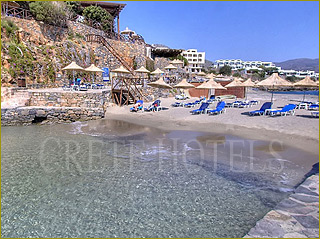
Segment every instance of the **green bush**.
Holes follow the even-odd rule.
[[[70,12],[73,16],[82,15],[83,11],[83,8],[78,1],[66,1],[66,4]]]
[[[54,2],[47,1],[45,2],[41,1],[37,1],[29,4],[30,10],[35,19],[39,21],[43,21],[44,23],[56,26],[62,27],[66,27],[67,25],[67,20],[70,13],[66,5],[66,3],[62,2],[58,2],[52,1]]]
[[[18,28],[13,21],[6,19],[5,19],[1,21],[1,28],[4,29],[5,29],[6,35],[7,37],[11,38],[15,38],[15,33],[18,29]]]
[[[232,72],[232,68],[230,66],[226,65],[222,67],[219,69],[219,74],[230,76]]]
[[[114,21],[114,19],[112,15],[109,12],[102,8],[98,6],[88,6],[90,7],[86,7],[83,11],[83,16],[85,17],[86,21],[94,23],[100,23],[103,30],[108,32],[112,32],[114,27],[113,25]]]

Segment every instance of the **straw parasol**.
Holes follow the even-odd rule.
[[[272,104],[273,100],[273,91],[275,87],[284,86],[292,86],[292,84],[290,82],[283,79],[277,74],[279,73],[273,73],[271,76],[260,82],[255,85],[260,86],[264,86],[269,88],[272,89],[271,102]]]
[[[141,66],[139,69],[135,70],[135,72],[140,73],[150,73],[149,69],[148,71],[144,66]]]
[[[148,83],[149,86],[155,87],[161,89],[161,88],[164,89],[172,89],[172,87],[168,84],[165,82],[164,81],[163,77],[160,77],[158,81],[157,79],[157,81]]]
[[[175,88],[184,89],[188,89],[195,88],[195,86],[187,82],[187,79],[183,79],[182,81],[174,86],[172,87]]]
[[[95,64],[91,64],[91,65],[83,70],[94,73],[99,72],[103,72],[103,70],[102,70],[94,65]],[[93,79],[92,83],[94,83],[94,76]]]
[[[195,88],[195,86],[187,82],[187,79],[183,79],[182,81],[173,87],[174,88],[187,89],[191,88]]]
[[[170,70],[173,69],[177,69],[177,67],[171,64],[170,64],[164,68]]]
[[[249,78],[249,79],[242,83],[242,84],[245,88],[246,92],[246,98],[244,99],[247,99],[247,88],[250,87],[255,87],[256,86],[255,83],[252,82],[251,78]]]
[[[154,75],[158,74],[162,74],[165,73],[158,68],[154,71],[150,73]]]
[[[196,75],[201,76],[206,76],[206,74],[205,73],[201,71],[202,72],[200,72]]]
[[[72,70],[73,72],[73,82],[75,82],[75,76],[74,72],[77,71],[83,71],[84,69],[80,66],[75,63],[77,62],[72,61],[70,64],[63,68],[62,67],[62,71],[66,70],[69,71],[67,70]]]
[[[144,66],[141,66],[139,69],[135,70],[135,72],[140,73],[141,73],[141,79],[144,73],[150,73],[149,69],[148,71]],[[146,84],[146,79],[144,79],[143,85],[145,88]]]
[[[297,82],[293,84],[294,86],[301,87],[317,87],[318,85],[315,81],[311,80],[309,76],[306,76],[304,79]],[[304,93],[303,99],[302,101],[306,100],[305,99],[305,90]]]
[[[225,86],[226,88],[239,87],[243,87],[243,83],[241,82],[239,78],[235,78],[234,80]]]
[[[206,89],[210,90],[215,89],[221,89],[226,90],[226,88],[221,85],[222,84],[216,82],[212,79],[208,80],[210,81],[205,82],[195,88],[198,89]]]
[[[128,73],[126,74],[131,73],[121,65],[120,67],[113,70],[112,71],[112,72],[119,73]]]

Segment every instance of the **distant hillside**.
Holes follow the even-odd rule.
[[[206,59],[205,60],[204,68],[207,69],[210,67],[213,68],[213,64],[215,64],[211,61]]]
[[[298,59],[289,60],[282,62],[275,62],[276,67],[277,66],[279,66],[283,69],[288,70],[292,69],[295,70],[312,70],[316,72],[319,72],[319,59],[300,58]]]

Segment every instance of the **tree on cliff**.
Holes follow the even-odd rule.
[[[37,2],[32,2],[29,4],[30,10],[35,19],[39,21],[43,21],[44,23],[56,26],[62,27],[66,27],[67,25],[67,20],[70,14],[69,10],[65,2],[60,2],[52,1],[54,2],[46,1],[35,1]]]
[[[114,28],[113,24],[114,22],[113,16],[107,11],[104,9],[98,6],[88,6],[90,7],[86,7],[83,11],[83,15],[88,23],[96,24],[100,24],[103,30],[108,32],[112,32]]]

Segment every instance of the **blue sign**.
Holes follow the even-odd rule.
[[[109,75],[109,68],[102,68],[103,72],[102,73],[103,81],[109,81],[110,80]]]

